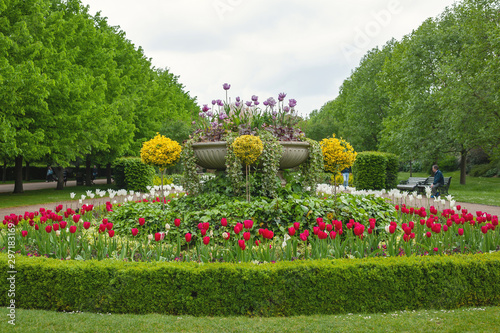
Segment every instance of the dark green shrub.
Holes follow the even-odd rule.
[[[490,177],[495,176],[498,171],[492,163],[488,163],[490,164],[486,164],[476,165],[472,167],[470,172],[469,175],[473,177]]]
[[[386,174],[387,158],[379,152],[368,151],[359,153],[358,154],[352,168],[354,179],[354,186],[359,190],[378,190],[383,189],[386,185]]]
[[[115,161],[113,165],[115,174],[114,176],[116,187],[130,190],[147,192],[147,186],[152,186],[155,173],[154,168],[143,163],[140,158],[130,157],[126,157],[124,158],[120,158]]]
[[[398,158],[395,154],[387,153],[383,153],[387,160],[386,167],[386,174],[385,189],[391,189],[396,188],[397,184],[398,184],[397,180],[398,176],[398,170],[399,162]]]
[[[439,159],[437,164],[439,165],[440,170],[441,170],[445,172],[450,172],[458,170],[459,167],[459,163],[456,157],[452,155],[446,155]]]
[[[211,264],[151,262],[136,263],[109,260],[99,261],[63,261],[44,258],[16,257],[16,307],[20,308],[65,311],[84,311],[104,313],[132,313],[136,314],[155,313],[178,315],[211,316],[255,315],[264,316],[285,316],[342,313],[370,313],[424,309],[452,309],[461,307],[500,306],[500,252],[490,254],[352,259],[282,262],[257,265],[249,263],[240,264],[220,263]],[[10,285],[7,281],[9,276],[8,257],[2,253],[0,257],[0,292],[6,296]],[[9,298],[4,296],[0,300],[1,306],[7,306]]]

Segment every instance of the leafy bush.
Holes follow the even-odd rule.
[[[130,190],[146,192],[147,190],[147,186],[152,186],[155,173],[154,168],[143,163],[140,158],[128,157],[118,159],[114,162],[115,178],[116,187]]]
[[[354,177],[354,186],[359,190],[379,190],[384,188],[386,184],[386,173],[387,159],[382,153],[368,151],[366,152],[362,152],[358,154],[356,159],[352,168]]]
[[[256,197],[249,203],[242,198],[232,197],[217,193],[204,193],[197,196],[186,196],[171,200],[166,206],[166,210],[162,211],[159,203],[140,203],[130,202],[116,208],[108,217],[109,221],[113,223],[117,232],[128,234],[131,228],[137,227],[139,217],[145,217],[150,233],[163,230],[165,223],[173,225],[173,221],[177,218],[182,220],[180,231],[181,236],[188,232],[195,234],[198,230],[197,225],[201,222],[208,222],[215,226],[214,236],[218,236],[218,227],[222,218],[226,218],[229,226],[233,227],[237,223],[251,218],[261,228],[268,228],[274,230],[277,235],[283,235],[294,222],[299,222],[306,228],[312,229],[316,224],[316,218],[321,217],[330,220],[337,219],[346,222],[350,219],[367,224],[369,218],[375,218],[380,225],[385,225],[396,218],[394,207],[384,199],[373,196],[357,196],[349,194],[338,195],[336,199],[332,197],[317,198],[312,196],[304,195],[300,188],[294,189],[291,182],[283,189],[279,198]],[[300,187],[300,181],[292,183]]]
[[[458,170],[459,166],[459,163],[456,157],[452,155],[446,155],[438,160],[439,169],[446,172],[450,172]]]
[[[421,161],[416,160],[416,161],[411,162],[411,170],[413,172],[422,172],[423,168],[423,165]],[[405,172],[409,172],[410,170],[410,162],[408,161],[407,161],[400,164],[400,171]]]
[[[220,263],[205,264],[153,262],[136,263],[113,261],[60,261],[43,258],[16,257],[16,305],[25,308],[64,311],[84,311],[104,313],[157,313],[179,315],[210,316],[248,315],[273,316],[311,315],[315,314],[388,312],[399,310],[434,309],[452,309],[461,307],[500,306],[500,253],[475,255],[408,257],[300,261],[271,263],[259,265],[247,263],[238,264]],[[0,278],[5,282],[9,276],[8,259],[7,255],[0,255]],[[0,291],[3,295],[7,295],[10,283],[1,283]],[[8,306],[9,298],[1,297],[1,306]]]
[[[387,159],[386,168],[386,176],[385,189],[391,189],[396,188],[396,187],[398,183],[397,181],[398,177],[398,168],[399,164],[398,157],[394,154],[388,153],[384,153],[384,155]]]

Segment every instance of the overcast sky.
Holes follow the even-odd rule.
[[[281,92],[287,93],[287,99],[296,98],[298,114],[306,115],[336,97],[342,83],[359,63],[362,56],[370,49],[383,45],[392,38],[400,39],[418,27],[426,18],[438,16],[445,8],[456,1],[449,0],[287,0],[82,0],[83,4],[90,5],[91,14],[101,11],[111,25],[120,27],[136,47],[141,46],[156,68],[167,68],[177,76],[191,96],[196,96],[199,105],[211,103],[212,99],[224,99],[223,83],[231,83],[230,96],[248,100],[255,94],[262,101]]]

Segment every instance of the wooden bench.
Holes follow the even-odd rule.
[[[417,192],[420,193],[425,193],[425,189],[426,187],[430,187],[434,180],[434,177],[429,177],[422,182],[417,185]],[[437,192],[439,195],[443,195],[448,194],[449,187],[451,183],[451,178],[453,177],[444,177],[444,185],[440,187],[439,188]]]
[[[401,181],[397,186],[398,189],[402,191],[413,191],[417,190],[417,188],[418,184],[426,180],[426,178],[420,177],[409,177],[409,179],[407,180]]]

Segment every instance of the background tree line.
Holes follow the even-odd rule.
[[[36,162],[52,165],[59,177],[58,188],[62,188],[62,170],[77,160],[85,160],[87,180],[89,185],[91,164],[107,165],[109,180],[111,161],[125,155],[138,155],[142,142],[152,138],[157,131],[179,141],[186,138],[191,119],[197,115],[199,109],[195,98],[191,97],[175,75],[164,69],[154,68],[140,46],[136,47],[118,27],[110,26],[100,14],[90,15],[88,6],[83,6],[79,0],[0,0],[0,157],[5,165],[15,163],[15,192],[22,192],[22,165]]]
[[[382,47],[369,51],[341,86],[338,97],[328,102],[318,111],[314,111],[304,125],[306,134],[313,139],[320,140],[334,133],[350,142],[357,151],[380,150],[398,154],[402,161],[429,160],[438,161],[449,153],[460,157],[461,183],[465,184],[467,156],[471,150],[481,148],[500,168],[500,2],[493,0],[463,0],[446,9],[439,17],[426,20],[420,27],[404,37],[401,41],[391,40]]]

